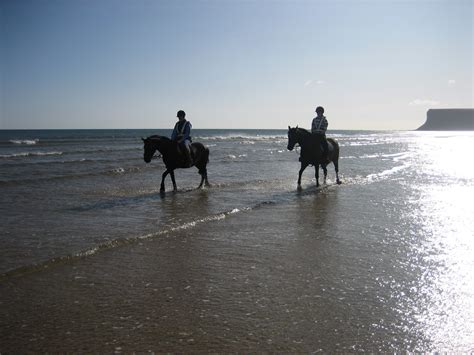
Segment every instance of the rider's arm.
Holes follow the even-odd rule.
[[[311,133],[316,133],[318,129],[317,128],[317,118],[314,118],[312,122],[311,131]]]
[[[171,138],[171,140],[174,140],[172,141],[176,140],[177,136],[177,125],[176,123],[172,133]]]
[[[182,141],[187,140],[191,139],[190,138],[191,127],[192,127],[191,123],[188,121],[185,126],[183,134]]]
[[[326,118],[323,118],[320,129],[321,129],[321,131],[325,134],[327,130],[328,126],[328,122]]]

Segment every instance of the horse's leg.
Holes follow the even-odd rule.
[[[198,188],[202,188],[203,183],[204,183],[206,187],[210,187],[210,185],[208,181],[207,172],[207,166],[209,154],[209,152],[206,148],[202,153],[195,165],[198,169],[201,176],[201,181],[198,187]]]
[[[165,190],[165,186],[164,182],[166,177],[169,173],[169,172],[167,169],[162,175],[162,179],[160,188],[160,192],[164,192]]]
[[[299,175],[297,184],[299,189],[301,186],[301,179],[303,171],[304,171],[309,164],[307,163],[305,163],[301,162],[301,167],[299,171]]]
[[[198,173],[200,174],[201,178],[200,185],[199,183],[198,189],[202,188],[203,185],[205,180],[205,175],[206,171],[205,166],[202,162],[203,161],[198,161],[195,166],[198,168]]]
[[[170,171],[170,174],[173,186],[173,190],[176,191],[177,191],[177,187],[175,179],[174,170],[174,169]]]
[[[208,180],[207,171],[207,169],[205,169],[204,177],[205,181],[205,185],[206,187],[210,187],[211,186]]]
[[[320,166],[322,167],[324,174],[324,182],[322,183],[326,184],[327,174],[327,166],[328,165],[324,164]]]
[[[210,185],[208,181],[207,174],[207,169],[205,168],[201,168],[199,169],[199,173],[201,176],[201,181],[198,187],[198,188],[202,188],[203,184],[207,187],[210,187]]]
[[[201,174],[201,179],[200,183],[198,187],[198,189],[202,188],[203,185],[205,180],[205,176],[204,172],[202,172],[201,168],[199,171],[200,176]]]
[[[341,182],[338,175],[338,169],[339,171],[338,164],[338,160],[335,160],[333,163],[335,167],[336,176],[336,180],[337,184],[341,184]]]
[[[316,183],[316,187],[319,187],[320,186],[319,181],[319,164],[316,164],[314,165],[315,169],[315,175]]]

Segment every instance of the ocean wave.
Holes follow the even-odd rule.
[[[39,139],[31,139],[17,140],[13,139],[8,142],[15,144],[33,145],[38,143],[39,141]]]
[[[402,153],[384,154],[366,154],[359,157],[359,158],[363,159],[367,159],[380,158],[384,160],[388,160],[386,159],[389,158],[395,162],[405,159],[413,155],[409,152],[400,152]]]
[[[4,155],[0,155],[0,158],[4,159],[15,158],[25,157],[34,156],[42,156],[57,155],[61,155],[65,153],[58,151],[43,152],[41,151],[37,151],[35,152],[24,152],[9,154]]]
[[[389,169],[383,171],[379,173],[372,174],[368,174],[366,178],[368,182],[372,182],[382,180],[388,177],[389,176],[394,174],[411,166],[412,165],[407,163],[402,165],[393,167]]]
[[[120,167],[114,168],[108,170],[88,172],[74,174],[74,173],[62,175],[56,175],[41,177],[28,178],[22,179],[0,180],[0,185],[18,185],[26,183],[46,181],[77,179],[92,177],[97,176],[123,175],[129,173],[134,173],[138,172],[142,170],[142,168],[137,166],[132,166],[134,167],[124,168]]]
[[[79,158],[65,159],[49,159],[37,160],[33,159],[27,160],[10,159],[2,162],[2,166],[10,168],[17,167],[23,168],[26,167],[34,168],[35,167],[39,167],[50,166],[51,169],[55,169],[59,166],[76,166],[74,165],[81,166],[87,164],[87,165],[98,164],[99,167],[108,164],[114,164],[132,162],[136,161],[137,159],[126,158],[118,159],[92,158],[94,157],[87,158],[85,157],[77,157]]]
[[[0,274],[0,282],[11,277],[17,277],[29,273],[46,269],[52,266],[68,263],[80,259],[92,256],[100,252],[108,250],[113,248],[120,247],[146,240],[168,235],[177,232],[193,228],[199,225],[224,219],[228,216],[251,210],[251,207],[247,207],[243,208],[237,208],[227,211],[189,221],[177,226],[168,228],[157,232],[125,238],[116,239],[104,242],[85,250],[72,254],[55,257],[39,263],[20,267]]]
[[[359,142],[361,141],[356,141],[354,142],[339,142],[340,147],[345,147],[364,146],[371,146],[385,144],[388,142],[374,141],[367,141]]]
[[[220,140],[241,141],[240,144],[253,144],[257,141],[270,141],[286,139],[286,135],[258,135],[254,136],[248,135],[222,135],[218,136],[197,136],[195,140],[200,140],[215,141]]]
[[[143,151],[143,147],[141,144],[140,146],[136,145],[138,146],[126,147],[102,147],[95,149],[81,149],[71,150],[64,153],[66,154],[81,154],[102,153],[118,152],[133,151]]]
[[[6,154],[0,155],[0,158],[8,158],[29,157],[51,155],[70,155],[81,154],[90,155],[100,153],[112,153],[121,152],[119,153],[128,152],[139,152],[143,151],[143,146],[138,146],[126,147],[100,147],[93,149],[83,149],[79,148],[75,149],[59,151],[37,151],[19,152],[10,154]]]

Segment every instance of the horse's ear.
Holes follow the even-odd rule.
[[[142,137],[141,139],[144,143],[146,140],[146,139]]]
[[[289,125],[288,127],[289,131],[291,128]]]
[[[298,129],[298,125],[297,124],[296,129]]]

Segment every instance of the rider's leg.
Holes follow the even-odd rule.
[[[184,148],[185,160],[185,165],[189,167],[192,166],[191,148],[191,143],[189,140],[185,140],[187,141],[184,141],[184,145],[185,149]]]
[[[324,134],[322,137],[322,142],[321,140],[323,150],[322,155],[323,161],[327,160],[328,156],[328,143]]]

